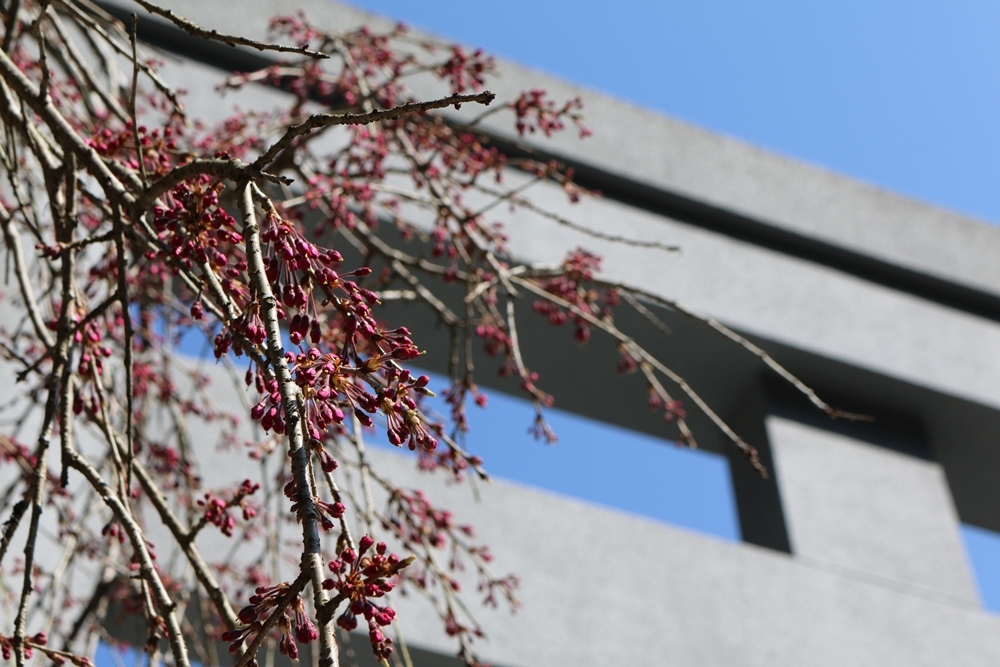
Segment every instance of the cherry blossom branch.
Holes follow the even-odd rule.
[[[474,483],[488,478],[480,460],[464,449],[468,397],[485,402],[475,387],[473,348],[477,336],[538,402],[545,399],[522,355],[524,327],[516,320],[515,299],[530,296],[555,325],[571,320],[582,343],[593,326],[614,336],[626,370],[641,369],[650,387],[650,404],[663,405],[686,442],[695,444],[681,409],[664,388],[669,379],[690,395],[693,389],[612,321],[619,297],[665,333],[647,298],[597,281],[597,257],[580,251],[554,269],[517,264],[501,228],[485,221],[507,206],[584,234],[594,231],[531,201],[528,188],[543,180],[563,188],[571,201],[586,192],[573,184],[571,170],[535,158],[507,158],[483,136],[426,111],[467,102],[489,103],[492,94],[464,95],[484,88],[493,66],[487,57],[455,49],[440,57],[415,41],[396,52],[402,32],[326,34],[299,17],[278,18],[271,25],[291,47],[263,46],[303,57],[230,82],[280,83],[291,95],[289,113],[239,114],[214,131],[182,122],[180,102],[141,55],[135,35],[85,0],[22,4],[8,51],[0,56],[0,120],[2,124],[0,226],[23,306],[0,336],[0,354],[16,362],[28,385],[7,408],[18,411],[0,448],[11,481],[0,493],[5,522],[0,547],[1,563],[19,525],[50,505],[59,530],[82,547],[51,569],[37,556],[22,589],[20,645],[35,649],[26,627],[62,601],[83,606],[66,631],[55,617],[42,622],[70,645],[91,620],[98,624],[112,596],[147,617],[152,645],[168,634],[178,667],[187,604],[198,604],[207,623],[219,619],[245,667],[275,632],[289,658],[310,642],[323,667],[333,667],[339,657],[333,625],[352,630],[364,614],[375,655],[388,658],[393,609],[371,600],[388,594],[396,580],[364,577],[361,556],[391,565],[381,573],[394,576],[409,559],[387,555],[376,534],[396,535],[423,565],[400,576],[427,596],[468,661],[480,626],[459,594],[455,569],[471,560],[489,602],[512,595],[513,582],[488,571],[489,552],[472,542],[472,527],[453,525],[450,513],[383,477],[365,451],[361,425],[385,429],[392,443],[417,450],[417,465]],[[421,351],[407,327],[383,325],[379,301],[416,300],[449,330],[450,417],[427,414],[428,379],[405,368]],[[215,338],[214,355],[230,369],[238,357],[248,366],[235,412],[216,407],[199,376],[190,394],[178,391],[170,366],[173,335],[189,330]],[[243,501],[253,491],[209,491],[198,510],[201,473],[187,433],[193,419],[217,429],[232,455],[259,458],[263,501]],[[551,132],[580,119],[578,102],[556,105],[534,90],[508,107],[519,127]],[[230,536],[241,507],[244,523],[217,570],[196,547],[196,536],[215,525]],[[153,509],[177,558],[155,567],[142,521]],[[92,556],[104,569],[89,601],[66,598],[70,581]],[[196,36],[241,46],[262,45],[204,29],[144,0],[136,3]],[[42,501],[37,481],[56,419],[64,468],[79,476],[45,474]],[[421,103],[402,84],[416,74],[437,80],[451,96]],[[30,450],[15,440],[41,410],[49,433]],[[310,100],[363,113],[303,114]],[[246,569],[225,565],[249,543],[258,548]],[[660,247],[600,230],[590,236],[638,247]],[[296,581],[277,583],[282,561],[299,564]],[[73,509],[96,492],[95,514],[80,519]],[[504,187],[505,168],[525,173],[525,186]],[[89,523],[108,506],[113,517],[98,534]],[[218,662],[196,637],[189,647],[202,661]],[[336,539],[331,580],[322,553]],[[83,55],[72,45],[79,32],[93,53]],[[381,515],[374,502],[383,489],[391,501]],[[93,436],[108,443],[97,458],[90,453]],[[297,520],[302,539],[278,533]],[[368,127],[324,134],[323,129],[364,123]],[[39,254],[20,247],[29,232]],[[347,259],[334,249],[334,241],[348,243]],[[323,51],[341,55],[335,59],[305,58]],[[249,412],[250,435],[236,425]],[[371,534],[350,534],[358,520]],[[248,607],[232,606],[250,590]],[[38,547],[47,534],[38,521]]]
[[[56,139],[64,149],[75,153],[101,185],[109,196],[122,199],[125,204],[130,204],[132,199],[118,177],[129,173],[119,169],[117,175],[93,148],[86,145],[70,124],[56,108],[49,96],[41,97],[41,91],[36,88],[6,54],[0,51],[0,75],[6,83],[45,123]],[[138,189],[143,186],[133,174],[129,183]]]
[[[422,102],[414,102],[383,110],[378,110],[360,114],[350,113],[335,114],[325,113],[314,114],[300,124],[290,126],[283,136],[263,153],[253,164],[254,169],[261,170],[268,166],[275,158],[297,138],[318,129],[339,125],[360,125],[398,119],[404,116],[452,106],[460,107],[462,103],[476,103],[488,105],[495,99],[495,95],[487,90],[480,93],[468,95],[454,94],[441,99]]]
[[[239,184],[241,211],[250,283],[261,308],[261,314],[266,331],[267,356],[279,386],[287,431],[285,435],[292,463],[299,517],[302,524],[303,546],[301,569],[312,585],[314,606],[318,610],[324,608],[328,597],[322,584],[324,579],[321,541],[319,531],[319,515],[314,500],[308,475],[308,454],[304,446],[301,420],[302,408],[300,392],[290,373],[283,347],[277,309],[277,301],[272,291],[264,266],[258,226],[250,181]],[[320,667],[339,667],[339,653],[332,624],[328,622],[320,625]]]
[[[137,479],[158,513],[163,524],[168,528],[187,558],[197,578],[213,603],[218,614],[229,629],[237,627],[237,618],[236,613],[229,599],[213,575],[210,567],[204,560],[194,542],[194,532],[184,529],[179,519],[173,512],[164,496],[142,464],[134,461],[134,471]]]
[[[870,421],[869,416],[847,412],[834,408],[820,398],[815,391],[782,366],[764,350],[713,318],[700,314],[675,300],[667,299],[640,288],[617,282],[595,279],[595,284],[620,290],[658,305],[675,311],[691,319],[706,325],[763,361],[768,367],[810,400],[812,404],[833,418],[842,418],[851,420]]]
[[[172,11],[158,6],[144,0],[133,0],[138,4],[151,13],[164,17],[191,35],[208,40],[221,42],[231,47],[242,46],[250,47],[259,51],[270,51],[299,54],[314,59],[326,59],[330,57],[326,54],[301,47],[284,46],[221,33],[213,29],[206,29],[189,20],[178,15]]]
[[[310,582],[310,577],[306,572],[302,572],[289,586],[272,612],[260,627],[255,637],[247,647],[245,652],[237,661],[234,667],[246,667],[256,660],[256,655],[261,645],[268,637],[271,631],[277,623],[284,615],[287,608],[298,596]],[[329,625],[329,618],[325,624]],[[324,657],[320,656],[321,662]]]
[[[70,455],[69,465],[83,475],[124,527],[139,565],[139,574],[150,587],[155,598],[159,613],[164,619],[168,632],[168,640],[177,667],[190,667],[186,643],[183,637],[176,613],[176,602],[172,600],[153,562],[148,550],[143,532],[127,508],[103,479],[98,471],[78,453],[74,452]]]
[[[6,246],[14,260],[15,274],[20,292],[36,334],[46,347],[51,347],[53,343],[43,322],[28,273],[19,233],[13,220],[7,210],[0,203],[0,225],[3,231]]]
[[[763,476],[767,476],[767,470],[759,460],[756,449],[748,444],[728,426],[690,385],[680,376],[635,343],[631,338],[613,326],[595,317],[590,313],[567,301],[542,289],[528,280],[511,275],[510,280],[531,292],[556,304],[584,320],[591,325],[604,331],[629,348],[634,355],[662,373],[681,389],[744,455],[755,469]]]

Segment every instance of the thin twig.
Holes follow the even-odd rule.
[[[138,87],[138,78],[140,69],[137,51],[137,33],[138,17],[134,12],[132,16],[130,37],[132,53],[133,70],[129,104],[132,124],[132,131],[138,165],[143,184],[147,182],[147,177],[142,146],[139,135],[136,102]]]
[[[31,280],[28,275],[25,259],[18,230],[7,210],[0,203],[0,225],[3,231],[7,248],[14,260],[15,274],[20,292],[34,329],[35,333],[46,347],[51,347],[53,343],[41,315],[38,304],[35,298]]]
[[[5,33],[0,47],[5,52],[10,52],[12,47],[18,25],[18,15],[20,11],[21,0],[11,0],[6,10]]]
[[[610,287],[646,300],[657,305],[674,310],[689,318],[704,324],[738,345],[763,361],[768,367],[810,400],[815,406],[832,417],[858,421],[870,421],[871,417],[866,415],[851,413],[834,408],[820,398],[815,391],[782,366],[765,351],[744,337],[712,318],[698,313],[677,301],[664,298],[650,292],[622,283],[596,279],[594,283],[604,287]]]
[[[526,280],[515,276],[511,276],[512,281],[530,291],[573,313],[593,326],[604,331],[630,348],[630,353],[649,364],[666,376],[684,392],[698,407],[745,455],[755,469],[763,475],[767,476],[767,470],[758,460],[756,450],[748,444],[725,422],[683,378],[636,344],[631,338],[613,326],[595,317],[590,313]]]
[[[326,54],[303,47],[294,47],[262,42],[242,37],[220,33],[213,29],[204,29],[193,22],[178,15],[172,11],[158,6],[143,0],[133,0],[138,4],[151,13],[164,17],[193,36],[213,41],[219,41],[231,47],[244,46],[261,51],[272,51],[286,53],[293,53],[316,59],[326,59],[330,57]]]

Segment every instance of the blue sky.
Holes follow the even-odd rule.
[[[630,101],[906,195],[1000,224],[1000,22],[1000,3],[995,1],[849,0],[810,3],[799,0],[567,1],[509,0],[498,2],[439,0],[430,4],[399,0],[351,0],[358,6]],[[739,539],[727,469],[720,457],[668,447],[650,438],[618,431],[561,413],[552,416],[562,441],[552,448],[537,444],[525,433],[532,417],[528,405],[494,394],[490,409],[475,413],[470,447],[484,456],[491,471],[506,477],[733,540]],[[988,608],[1000,612],[1000,536],[967,526],[962,531]],[[608,456],[610,447],[625,456]]]

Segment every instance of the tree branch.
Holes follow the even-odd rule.
[[[403,116],[451,106],[459,107],[463,103],[479,103],[487,106],[495,99],[495,95],[487,90],[481,93],[468,95],[454,94],[448,97],[431,101],[410,103],[384,110],[378,110],[360,114],[350,113],[335,114],[325,113],[314,114],[300,124],[289,127],[285,134],[253,163],[253,169],[261,170],[268,166],[280,152],[286,148],[298,137],[318,129],[338,125],[359,125],[397,119]]]
[[[221,33],[213,29],[206,29],[199,26],[195,23],[178,15],[169,9],[165,9],[143,0],[133,0],[138,4],[151,13],[164,17],[193,36],[208,40],[221,42],[231,47],[244,46],[261,51],[272,51],[286,53],[293,53],[316,59],[326,59],[330,57],[326,54],[303,47],[294,47],[268,43]]]
[[[255,211],[251,182],[244,181],[240,185],[240,207],[244,226],[243,230],[250,282],[255,297],[259,302],[261,315],[266,331],[267,353],[281,396],[288,449],[292,462],[292,473],[295,484],[299,518],[302,524],[303,540],[301,572],[312,584],[314,605],[317,610],[323,608],[327,600],[326,592],[323,587],[324,567],[319,529],[319,514],[312,495],[308,475],[308,455],[304,445],[302,422],[302,407],[300,391],[290,372],[283,347],[278,315],[278,305],[265,272],[259,230]],[[321,667],[339,667],[339,654],[332,623],[326,622],[319,625]]]
[[[171,598],[162,581],[148,550],[143,532],[127,508],[93,466],[76,452],[71,452],[69,464],[84,476],[125,529],[139,566],[139,574],[149,585],[155,598],[157,607],[166,624],[171,651],[177,667],[191,667],[187,648],[176,613],[176,603]]]

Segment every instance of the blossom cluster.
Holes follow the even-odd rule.
[[[230,281],[239,278],[246,269],[246,263],[240,258],[239,245],[244,239],[236,229],[236,220],[220,203],[220,196],[225,188],[224,184],[207,175],[202,175],[196,178],[178,183],[164,199],[164,204],[154,207],[153,224],[160,238],[165,244],[164,253],[169,253],[171,260],[181,267],[188,268],[208,264],[222,273],[223,278]]]
[[[248,605],[242,608],[238,614],[238,619],[244,626],[226,632],[221,635],[223,641],[230,642],[229,651],[234,654],[248,641],[251,635],[255,636],[264,630],[266,620],[273,612],[281,613],[276,622],[279,632],[279,652],[293,660],[297,660],[299,655],[298,644],[306,645],[318,638],[317,628],[307,612],[301,598],[296,594],[289,599],[293,585],[286,581],[273,586],[259,586],[248,600]]]
[[[540,281],[541,287],[579,310],[600,320],[611,319],[613,308],[619,304],[619,295],[615,289],[596,289],[587,285],[600,270],[600,258],[587,250],[577,249],[569,254],[562,264],[562,272],[557,276]],[[584,317],[566,309],[558,304],[542,299],[534,301],[533,310],[547,318],[552,325],[561,325],[569,321],[575,324],[574,337],[581,343],[587,343],[591,334],[591,326]]]
[[[235,525],[235,520],[230,513],[230,509],[239,508],[242,512],[243,521],[248,521],[257,515],[257,508],[248,501],[247,497],[254,494],[260,488],[260,484],[245,479],[240,486],[229,500],[222,499],[209,492],[204,494],[204,499],[197,500],[197,505],[204,508],[203,517],[205,521],[218,527],[224,535],[231,538]]]
[[[379,605],[371,600],[383,597],[395,588],[394,577],[411,563],[414,558],[401,559],[394,553],[387,554],[387,545],[383,542],[376,543],[370,535],[363,535],[359,541],[357,551],[349,547],[344,548],[336,559],[329,562],[329,568],[333,575],[322,583],[326,590],[336,590],[349,606],[336,620],[337,625],[347,631],[352,631],[357,628],[359,615],[368,623],[370,641],[375,655],[385,660],[391,655],[393,640],[384,634],[383,628],[391,624],[396,614],[394,609],[386,605]]]
[[[547,137],[565,129],[565,122],[570,120],[577,128],[582,139],[593,134],[583,123],[583,103],[579,96],[560,105],[548,97],[546,91],[539,89],[533,89],[524,92],[510,105],[517,117],[516,128],[519,134],[532,133],[540,131]]]

